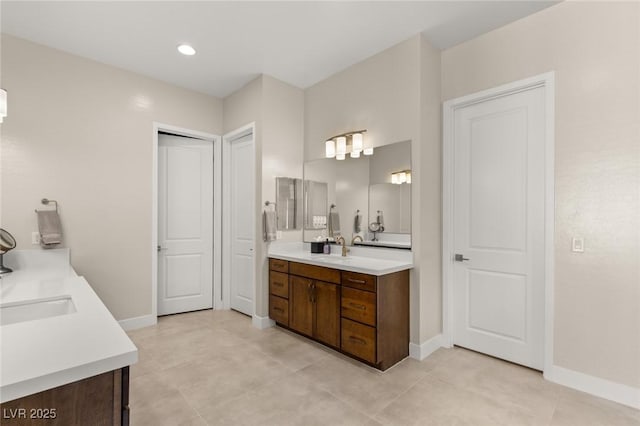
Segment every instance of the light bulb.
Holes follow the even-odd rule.
[[[336,138],[336,143],[337,147],[336,152],[338,154],[342,154],[342,155],[346,154],[346,138],[345,136],[341,136]]]
[[[180,53],[184,55],[189,56],[195,55],[196,51],[193,47],[187,44],[180,44],[177,48]]]
[[[360,133],[354,133],[352,136],[352,150],[355,151],[359,152],[363,150],[363,135]]]
[[[374,149],[375,148],[372,147],[368,148],[364,148],[363,153],[363,154],[368,156],[373,155]]]
[[[353,158],[359,158],[360,156],[360,151],[353,151],[350,153],[350,157]]]
[[[404,172],[400,172],[399,175],[398,179],[400,183],[405,183],[406,181],[406,173]]]
[[[331,158],[335,157],[336,153],[335,143],[333,140],[329,140],[325,142],[325,152],[326,158]]]
[[[394,184],[399,184],[398,179],[398,175],[396,173],[392,173],[391,176],[391,183]]]
[[[411,184],[411,173],[410,171],[406,173],[406,183]]]
[[[0,123],[2,123],[4,118],[7,116],[7,93],[4,89],[0,89]]]
[[[339,160],[345,160],[345,154],[336,154],[336,159]]]

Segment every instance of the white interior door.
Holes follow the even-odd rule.
[[[230,266],[230,308],[248,315],[254,315],[254,270],[255,266],[254,257],[255,233],[255,200],[254,141],[252,133],[239,138],[231,140],[229,146],[229,181],[228,186],[230,193],[226,199],[230,204],[229,208],[230,242],[231,253]]]
[[[453,340],[454,344],[541,370],[544,362],[544,220],[545,134],[544,87],[539,87],[458,108],[454,114],[454,150],[453,197],[454,252],[453,285]]]
[[[158,138],[158,278],[158,316],[201,309],[211,308],[213,301],[212,293],[213,289],[213,143],[196,139],[172,135],[160,134]]]

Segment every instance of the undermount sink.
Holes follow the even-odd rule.
[[[71,296],[63,295],[58,297],[9,303],[0,305],[0,326],[16,323],[70,314],[76,312],[76,308]]]
[[[347,261],[349,261],[351,258],[347,256],[344,257],[340,256],[326,256],[328,257],[324,257],[322,260],[329,262],[341,263]]]

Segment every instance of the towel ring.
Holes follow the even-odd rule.
[[[43,205],[48,205],[51,203],[55,204],[55,211],[58,212],[58,202],[55,200],[44,198],[40,200]],[[37,208],[35,211],[38,212]]]

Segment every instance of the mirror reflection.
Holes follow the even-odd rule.
[[[306,162],[304,166],[304,240],[308,242],[327,239],[331,240],[343,235],[348,244],[404,248],[411,248],[411,153],[410,140],[376,147],[373,156],[348,157],[344,160],[329,158]]]
[[[283,177],[276,177],[276,190],[277,230],[294,230],[302,228],[303,206],[302,208],[303,190],[302,179]]]

